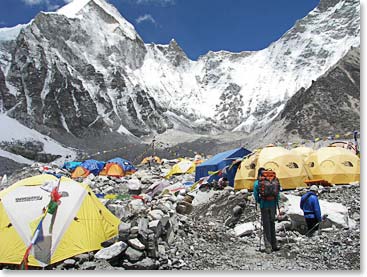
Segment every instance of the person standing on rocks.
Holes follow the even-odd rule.
[[[273,251],[277,251],[281,248],[277,245],[275,230],[276,207],[279,206],[279,202],[280,194],[279,196],[280,186],[279,181],[276,177],[277,186],[274,182],[275,185],[273,189],[272,196],[268,195],[265,196],[263,192],[263,182],[264,178],[263,174],[267,171],[263,168],[259,168],[258,173],[257,179],[254,183],[253,195],[257,204],[258,203],[260,204],[261,216],[263,231],[264,240],[265,246],[265,251],[268,255]]]
[[[318,188],[316,185],[312,185],[307,193],[302,196],[301,199],[300,203],[300,207],[303,211],[305,220],[308,228],[308,233],[307,231],[308,236],[312,236],[315,231],[318,230],[318,226],[322,219],[321,215],[321,211],[318,198]]]

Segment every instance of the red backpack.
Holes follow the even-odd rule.
[[[276,173],[270,169],[266,169],[268,170],[263,171],[259,181],[259,194],[261,199],[268,201],[275,200],[277,197],[280,190],[280,185],[279,180],[276,176]]]

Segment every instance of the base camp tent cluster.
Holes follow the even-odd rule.
[[[87,185],[65,177],[58,178],[49,174],[45,174],[24,179],[14,184],[0,192],[0,263],[9,264],[22,264],[25,268],[29,265],[43,267],[82,253],[101,249],[101,243],[117,235],[120,221],[107,209],[103,205]],[[291,150],[274,146],[269,146],[262,149],[258,149],[252,152],[242,147],[220,153],[201,163],[201,159],[180,159],[164,177],[169,178],[176,174],[195,173],[195,179],[196,183],[188,182],[191,189],[195,188],[202,181],[213,182],[223,176],[227,177],[229,184],[236,190],[245,189],[252,190],[258,169],[262,167],[275,171],[283,189],[291,189],[299,187],[305,187],[309,181],[320,180],[333,184],[345,184],[360,181],[360,158],[348,149],[340,147],[325,147],[315,150],[308,148],[302,148]],[[94,160],[87,160],[83,162],[66,162],[63,167],[73,172],[72,177],[86,177],[89,173],[120,177],[134,173],[137,169],[128,161],[121,158],[116,158],[105,162]],[[169,187],[171,191],[183,189],[185,185],[178,186],[175,184]]]
[[[275,171],[283,189],[294,189],[300,187],[305,187],[314,180],[323,180],[332,184],[344,184],[359,181],[360,177],[360,158],[351,151],[338,147],[324,147],[316,151],[311,148],[305,147],[300,147],[290,150],[272,145],[251,152],[244,148],[238,148],[219,153],[198,165],[194,162],[187,159],[181,159],[178,163],[174,165],[166,176],[167,179],[176,174],[191,173],[195,172],[195,182],[198,184],[215,182],[221,177],[226,177],[230,186],[233,186],[235,190],[247,189],[252,191],[254,182],[257,177],[257,171],[261,167]]]
[[[257,177],[257,170],[261,167],[275,171],[283,189],[292,189],[306,186],[306,181],[319,180],[323,180],[333,184],[347,184],[352,182],[356,182],[360,180],[360,158],[351,151],[338,147],[324,147],[315,151],[305,148],[291,151],[281,147],[270,146],[256,151],[250,155],[243,159],[236,173],[234,188],[237,190],[246,188],[252,190],[254,181]]]
[[[131,162],[127,160],[120,158],[116,158],[108,160],[107,162],[90,159],[83,162],[66,162],[63,167],[64,168],[72,172],[71,176],[73,179],[81,177],[84,178],[90,174],[108,176],[121,177],[132,174],[137,170]]]

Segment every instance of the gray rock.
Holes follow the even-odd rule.
[[[139,240],[145,245],[148,238],[149,222],[148,218],[140,218],[138,221],[138,225],[139,231],[138,229]]]
[[[96,262],[88,261],[86,262],[84,262],[80,267],[81,270],[95,270],[97,266],[97,263]]]
[[[129,223],[121,222],[119,225],[118,230],[119,228],[119,232],[125,232],[123,233],[129,232],[131,227],[131,223]]]
[[[129,245],[135,249],[139,250],[143,250],[145,249],[145,245],[140,242],[139,239],[135,238],[134,239],[130,239],[128,242]]]
[[[121,270],[121,268],[120,267],[116,268],[111,265],[109,261],[102,259],[100,259],[95,261],[96,266],[95,270],[117,270],[115,269]]]
[[[63,263],[63,267],[66,268],[71,268],[75,266],[76,262],[74,259],[66,259],[68,260],[64,260]]]
[[[178,203],[176,207],[176,209],[177,213],[182,214],[190,214],[192,212],[193,208],[192,204],[188,203],[184,201],[183,201],[179,203]]]
[[[84,253],[73,257],[77,262],[81,264],[82,263],[89,261],[90,257],[90,255],[86,253]]]
[[[156,220],[149,222],[149,229],[153,231],[155,235],[156,238],[160,237],[160,236],[162,232],[162,225],[160,221],[161,220]]]
[[[129,223],[121,222],[119,225],[119,240],[126,241],[128,240],[126,239],[128,239],[131,226],[131,224]]]
[[[127,212],[124,206],[123,206],[119,204],[109,204],[106,206],[116,217],[121,218],[123,218],[126,214]]]
[[[125,256],[129,259],[128,260],[132,262],[136,262],[140,260],[141,260],[144,255],[145,254],[141,251],[135,249],[129,246],[125,252]]]
[[[131,179],[133,180],[129,180],[128,185],[129,193],[131,194],[138,195],[140,194],[142,189],[142,185],[138,179]]]
[[[153,210],[149,212],[149,216],[151,216],[153,220],[159,220],[164,216],[164,212],[163,214],[162,210],[154,209],[156,210]]]
[[[103,187],[102,192],[102,193],[107,194],[112,193],[114,189],[114,187],[112,186],[105,186],[107,187]]]
[[[115,238],[112,238],[108,240],[101,243],[101,246],[104,248],[108,247],[114,244],[118,239],[118,237],[113,237]]]
[[[95,254],[95,259],[102,259],[109,260],[114,258],[118,256],[126,250],[127,246],[127,244],[121,241],[117,242],[111,246],[100,250]]]
[[[145,206],[142,200],[140,199],[134,199],[130,201],[129,206],[130,211],[134,214],[136,214],[140,212],[145,209]]]
[[[139,231],[139,227],[137,226],[135,226],[131,228],[130,231],[131,234],[137,234]]]
[[[124,268],[131,270],[154,270],[158,269],[158,266],[154,260],[148,257],[147,257],[142,260],[135,263],[128,262],[124,262],[123,265]]]
[[[241,206],[237,205],[232,209],[232,212],[233,216],[238,217],[242,214],[243,210],[243,208]]]
[[[147,244],[147,249],[146,249],[148,257],[155,258],[156,260],[157,256],[158,247],[157,242],[157,238],[156,238],[154,233],[150,230],[151,231],[148,235]]]

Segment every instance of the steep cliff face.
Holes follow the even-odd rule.
[[[55,131],[80,138],[87,135],[106,134],[113,132],[140,137],[144,135],[164,132],[171,128],[185,128],[196,132],[209,133],[218,128],[222,129],[249,132],[267,124],[277,117],[298,90],[312,88],[312,82],[321,76],[346,55],[350,48],[359,46],[360,24],[360,6],[358,0],[322,0],[319,5],[278,40],[262,51],[231,53],[226,51],[210,52],[195,61],[190,60],[174,39],[168,45],[144,44],[132,25],[124,19],[114,7],[103,0],[83,0],[72,2],[54,13],[41,13],[26,26],[19,26],[13,30],[0,30],[0,93],[3,105],[9,115],[26,125],[44,132]],[[288,130],[294,130],[291,122]]]
[[[146,51],[144,44],[138,35],[133,32],[133,28],[125,30],[119,21],[124,19],[114,17],[99,5],[99,1],[90,1],[73,17],[69,17],[62,14],[52,14],[42,13],[37,16],[30,25],[24,28],[17,38],[12,54],[12,58],[7,75],[7,84],[16,89],[17,104],[8,114],[30,127],[37,129],[38,124],[53,129],[62,129],[71,134],[80,137],[94,130],[100,132],[121,131],[120,126],[125,126],[135,135],[147,134],[154,130],[161,132],[171,125],[163,114],[165,110],[157,104],[151,96],[137,85],[133,84],[128,78],[127,70],[134,70],[142,65]]]
[[[352,48],[339,62],[320,77],[307,89],[302,89],[295,94],[287,103],[279,118],[283,122],[286,133],[291,133],[296,134],[303,138],[308,139],[316,137],[323,137],[336,134],[343,134],[360,129],[360,47],[356,48]]]

